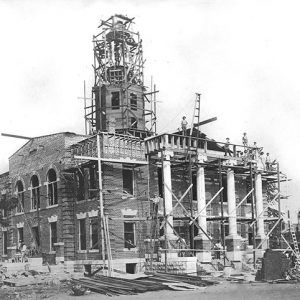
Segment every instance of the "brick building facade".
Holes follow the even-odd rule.
[[[147,92],[144,83],[142,40],[139,35],[130,29],[133,20],[117,14],[101,24],[101,32],[94,37],[95,73],[95,85],[92,90],[91,102],[85,108],[85,120],[89,128],[90,136],[66,132],[32,138],[9,158],[9,172],[0,175],[1,202],[17,203],[14,208],[4,206],[0,238],[1,260],[13,260],[22,242],[28,246],[30,256],[43,256],[45,260],[55,257],[55,261],[71,269],[82,269],[84,265],[100,266],[107,257],[103,244],[103,233],[100,229],[100,224],[105,219],[114,267],[131,273],[143,269],[144,263],[155,252],[157,259],[160,255],[159,247],[168,252],[170,245],[165,241],[172,241],[175,255],[169,250],[170,259],[178,260],[178,248],[183,247],[210,253],[212,246],[208,239],[216,243],[221,241],[233,255],[233,260],[240,260],[240,256],[234,255],[253,243],[253,230],[249,223],[254,220],[253,210],[257,217],[259,243],[265,238],[263,213],[267,200],[264,189],[267,182],[276,172],[267,172],[261,164],[258,148],[230,144],[226,152],[230,157],[224,156],[224,144],[209,139],[195,128],[196,135],[181,133],[156,135],[156,106],[147,97],[155,98],[156,91]],[[199,255],[198,261],[209,260],[211,256]],[[192,182],[194,186],[188,194],[187,190]],[[204,230],[206,237],[198,229],[199,225]],[[190,261],[195,262],[196,256],[194,252]],[[99,213],[103,203],[103,217]],[[251,192],[252,196],[240,203]],[[204,209],[203,215],[196,215]],[[154,238],[156,246],[151,245]]]
[[[3,214],[8,225],[2,227],[1,250],[2,260],[12,259],[23,241],[32,251],[31,256],[55,256],[57,263],[64,263],[67,269],[82,269],[84,265],[100,266],[103,260],[99,221],[99,175],[97,161],[87,158],[80,160],[76,156],[80,151],[96,154],[94,137],[65,132],[32,139],[9,158],[9,172],[2,174],[0,178],[0,187],[2,198],[18,198],[17,207]],[[123,145],[130,153],[123,154],[126,160],[114,161],[115,154],[119,152],[120,143],[118,135],[106,133],[102,135],[101,143],[102,155],[108,159],[102,162],[102,173],[104,213],[107,219],[114,267],[121,270],[132,272],[143,269],[144,263],[149,257],[151,251],[149,242],[153,236],[153,198],[159,196],[158,213],[158,222],[162,224],[164,217],[162,165],[150,156],[148,162],[143,147],[133,149],[133,143],[143,145],[145,141],[128,137]],[[193,248],[190,240],[200,232],[195,226],[193,236],[191,236],[192,227],[182,208],[176,204],[175,197],[179,198],[183,195],[190,184],[189,176],[186,168],[172,166],[171,171],[171,182],[174,195],[172,206],[176,207],[172,214],[174,221],[173,226],[177,236],[176,247],[180,247],[179,237],[185,240],[188,248]],[[251,200],[250,198],[237,209],[237,233],[243,240],[242,250],[253,244],[252,230],[245,221],[251,220]],[[220,194],[206,209],[207,233],[216,242],[220,242],[222,238]],[[207,204],[220,188],[220,179],[217,171],[207,170],[205,174],[205,200]],[[187,194],[182,201],[185,210],[193,215],[197,215],[197,184],[196,175],[193,170],[191,194]],[[237,174],[235,178],[235,191],[236,205],[246,196],[250,189],[249,178]],[[229,234],[226,175],[222,174],[224,223],[225,237]],[[164,228],[160,228],[157,238],[162,241],[156,245],[163,247]],[[108,137],[113,137],[116,141],[112,144]],[[137,162],[136,157],[144,161]],[[219,155],[224,155],[221,150]]]

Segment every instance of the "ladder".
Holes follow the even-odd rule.
[[[185,159],[187,163],[188,161],[188,165],[189,185],[193,184],[192,183],[192,160],[190,152],[192,136],[193,134],[194,128],[197,124],[199,127],[200,119],[200,105],[201,95],[200,93],[196,93],[196,95],[192,119],[190,133],[188,143]],[[193,223],[190,230],[190,248],[193,249],[194,247],[194,223]],[[190,203],[191,216],[193,219],[193,195],[191,190],[189,193]],[[197,128],[196,135],[197,138],[201,137],[200,136],[200,132],[199,128]],[[197,147],[199,146],[197,143]]]
[[[290,231],[292,238],[294,246],[294,251],[296,255],[296,267],[300,268],[300,254],[299,250],[298,243],[296,236],[296,234],[293,227],[291,225],[290,230]]]
[[[191,140],[195,125],[199,124],[200,120],[200,100],[201,94],[197,93],[196,92],[196,96],[195,100],[193,113],[189,137],[187,141],[187,146],[186,151],[185,160],[188,161],[189,154],[191,146]],[[201,137],[200,136],[200,132],[201,131],[197,130],[197,138]]]
[[[196,125],[200,123],[200,103],[201,95],[200,93],[196,93],[196,96],[194,105],[194,109],[192,119],[191,125],[190,136],[192,136],[193,130],[195,125]],[[197,137],[199,137],[199,135],[200,131],[198,129],[197,133]]]
[[[155,244],[157,240],[158,236],[159,221],[158,217],[158,213],[159,197],[155,197],[157,198],[149,199],[153,200],[153,208],[151,221],[150,236],[151,239],[149,240],[151,241],[150,246],[150,271],[153,271],[153,261],[155,249]]]

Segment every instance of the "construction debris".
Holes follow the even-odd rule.
[[[204,280],[196,276],[182,275],[178,275],[163,273],[156,273],[154,274],[150,274],[146,277],[130,280],[131,279],[109,277],[98,275],[93,278],[88,278],[72,279],[72,289],[74,293],[80,293],[86,289],[102,294],[110,296],[117,295],[133,295],[150,291],[169,290],[194,290],[218,283],[215,281]]]
[[[256,280],[263,280],[267,281],[272,280],[285,279],[285,275],[290,269],[290,262],[289,258],[281,252],[271,251],[273,250],[268,249],[265,253],[263,258],[262,261],[262,265],[261,269],[257,272],[256,276]]]

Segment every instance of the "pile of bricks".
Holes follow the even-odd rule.
[[[284,279],[286,276],[290,269],[290,260],[284,254],[280,252],[276,252],[269,249],[265,252],[263,259],[262,260],[262,266],[261,270],[257,273],[256,280],[264,280],[268,281],[271,280]]]

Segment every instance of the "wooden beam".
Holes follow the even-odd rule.
[[[4,133],[1,133],[2,136],[16,138],[29,140],[33,139],[32,137],[28,137],[24,136],[16,135]]]
[[[196,124],[194,124],[194,127],[198,127],[205,124],[212,122],[217,120],[217,117],[213,117],[213,118],[208,119],[200,122]]]
[[[147,161],[143,161],[131,159],[120,158],[120,159],[102,158],[100,158],[101,161],[106,162],[127,163],[125,164],[136,164],[147,165],[148,163]],[[93,160],[98,161],[98,158],[94,157],[87,156],[75,155],[74,156],[75,159],[89,160]]]

